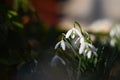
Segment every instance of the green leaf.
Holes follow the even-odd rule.
[[[8,10],[8,17],[11,18],[13,16],[17,16],[19,14],[15,11],[10,10],[9,12]]]
[[[94,60],[94,65],[96,65],[98,61],[98,59],[96,57]]]
[[[81,65],[85,71],[87,68],[84,62],[83,61]]]
[[[24,28],[24,27],[21,23],[14,21],[12,21],[13,24],[20,28]]]

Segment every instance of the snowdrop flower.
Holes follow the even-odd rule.
[[[72,39],[74,39],[76,34],[77,35],[80,37],[82,36],[81,32],[74,28],[70,29],[66,34],[66,38],[69,38],[71,36]]]
[[[110,45],[114,47],[117,42],[117,39],[120,39],[120,25],[117,25],[113,28],[112,28],[109,34],[111,38],[110,43]]]
[[[85,47],[85,43],[82,43],[80,46],[79,50],[79,54],[82,54],[84,52],[86,45]]]
[[[59,46],[59,44],[61,48],[65,51],[65,42],[62,38],[62,40],[58,42],[55,46],[55,48],[56,50]]]
[[[97,50],[92,44],[88,43],[86,43],[88,46],[90,51],[96,56],[97,56],[97,52],[96,54]]]
[[[89,57],[87,58],[91,58],[92,53],[96,56],[97,56],[96,49],[93,45],[87,42],[88,40],[87,41],[85,35],[82,35],[82,33],[85,33],[78,30],[74,27],[75,28],[73,28],[69,30],[68,31],[64,36],[66,36],[63,38],[69,38],[70,37],[74,40],[75,40],[74,44],[75,42],[75,48],[73,44],[71,46],[78,50],[78,52],[81,56],[82,53],[83,55]],[[68,46],[66,44],[70,42],[65,42],[62,38],[62,40],[58,42],[55,46],[55,50],[56,49],[60,46],[62,49],[63,50],[65,51],[65,48]],[[77,36],[77,37],[74,36],[78,35]]]
[[[89,50],[87,53],[88,60],[89,58],[90,60],[92,53],[92,51]]]
[[[111,30],[110,33],[111,38],[112,37],[115,36],[115,30]]]
[[[116,38],[115,40],[114,38],[110,40],[110,45],[114,47],[116,43]]]
[[[91,44],[90,43],[86,43],[89,47],[92,52],[96,52],[97,51],[95,47]]]
[[[83,35],[80,39],[80,43],[84,43],[84,38]]]
[[[120,25],[118,25],[116,26],[115,27],[111,29],[110,34],[111,37],[114,37],[115,36],[120,38],[119,34],[120,36]]]
[[[95,47],[91,44],[87,42],[84,41],[84,37],[83,36],[80,40],[80,43],[79,54],[83,54],[83,55],[88,57],[88,59],[89,57],[90,59],[93,52],[96,57],[97,55],[96,51],[97,51]]]
[[[85,48],[85,45],[84,38],[83,36],[80,40],[80,45],[81,43],[79,50],[79,54],[82,54],[84,52]]]
[[[95,47],[91,44],[86,42],[85,44],[86,44],[88,52],[87,50],[86,55],[88,58],[91,58],[92,52],[96,57],[97,55],[96,51],[97,53],[97,51]]]
[[[57,55],[56,55],[52,58],[51,65],[51,66],[55,66],[57,62],[57,60],[62,61],[60,62],[64,65],[66,65],[65,61],[60,57]]]

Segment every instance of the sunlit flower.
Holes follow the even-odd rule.
[[[55,50],[56,49],[60,46],[64,51],[65,49],[65,44],[64,40],[59,41],[55,46]]]
[[[81,37],[80,42],[81,46],[80,44],[79,53],[80,54],[82,54],[84,52],[86,45],[85,47],[84,37]]]
[[[79,54],[82,54],[84,52],[86,45],[85,47],[85,43],[82,43],[80,46],[79,50]]]
[[[66,34],[66,38],[69,38],[71,36],[72,39],[74,39],[76,34],[77,35],[80,37],[82,36],[81,32],[76,29],[77,28],[73,28],[69,30]]]
[[[83,35],[80,39],[80,43],[84,43],[85,41],[84,42],[84,38]]]

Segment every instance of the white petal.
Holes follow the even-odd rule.
[[[80,42],[81,44],[84,43],[84,39],[85,38],[81,37]]]
[[[55,66],[56,64],[57,55],[55,55],[52,59],[50,64],[52,65],[50,66]]]
[[[64,40],[61,40],[61,46],[64,51],[65,49],[65,44]]]
[[[56,44],[54,49],[57,49],[61,42],[60,40],[57,44]]]
[[[87,43],[90,49],[94,52],[96,52],[96,48],[92,45],[88,43]]]
[[[90,58],[91,58],[92,52],[89,50],[87,54],[87,57]]]
[[[60,60],[62,64],[66,65],[64,64],[66,64],[64,60],[60,57],[57,55],[56,55],[52,58],[51,65],[52,66],[56,66],[57,60]]]
[[[83,43],[82,43],[79,49],[79,54],[82,54],[84,52],[85,48],[85,44]]]
[[[82,37],[82,36],[81,32],[74,28],[74,29],[78,36]]]
[[[111,39],[110,44],[110,45],[114,47],[116,43],[116,40],[115,39]]]
[[[110,31],[110,35],[112,38],[115,34],[115,31],[113,30]]]
[[[66,65],[66,63],[62,58],[58,56],[57,58],[60,60],[62,64]]]
[[[72,33],[73,29],[70,29],[66,34],[66,38],[69,38]]]

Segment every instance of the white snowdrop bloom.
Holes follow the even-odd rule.
[[[59,41],[55,46],[55,48],[56,50],[59,46],[60,44],[60,46],[64,51],[65,49],[65,44],[64,40]]]
[[[83,43],[84,41],[84,37],[82,36],[80,37],[78,37],[74,42],[76,45],[79,41],[79,43]]]
[[[115,31],[113,30],[110,31],[110,35],[112,38],[115,34]]]
[[[62,58],[57,55],[56,55],[52,58],[51,65],[51,66],[55,66],[57,62],[57,60],[62,61],[60,62],[64,65],[66,65],[66,63]]]
[[[85,47],[85,43],[82,43],[80,46],[79,50],[79,54],[82,54],[84,52],[86,45]]]
[[[80,42],[81,44],[79,50],[79,54],[83,54],[83,55],[88,57],[88,59],[89,57],[90,59],[93,52],[96,57],[97,55],[96,51],[97,51],[95,47],[91,44],[84,41],[84,38],[81,38]]]
[[[114,47],[116,43],[116,38],[115,40],[114,38],[110,40],[110,45]]]
[[[110,34],[110,37],[114,37],[115,36],[119,38],[120,38],[120,25],[118,25],[113,28],[111,30],[109,34]]]
[[[80,43],[83,44],[81,43],[86,43],[84,42],[84,38],[83,35],[80,39]]]
[[[92,51],[89,50],[86,55],[87,55],[88,59],[90,59],[92,54]]]
[[[88,49],[85,49],[83,53],[83,54],[85,57],[88,51]]]
[[[86,46],[84,41],[84,37],[81,37],[80,42],[81,46],[80,44],[79,53],[80,54],[82,54],[84,51]]]
[[[72,39],[76,38],[75,37],[75,35],[77,35],[81,37],[82,35],[80,31],[75,28],[73,28],[69,30],[66,34],[66,38],[69,38],[71,36]]]
[[[91,44],[89,43],[85,43],[89,46],[90,50],[93,50],[91,51],[96,52],[97,51],[95,47]]]
[[[98,50],[92,45],[93,44],[88,43],[87,44],[91,52],[92,51],[93,52],[96,57],[97,55],[96,51]]]

